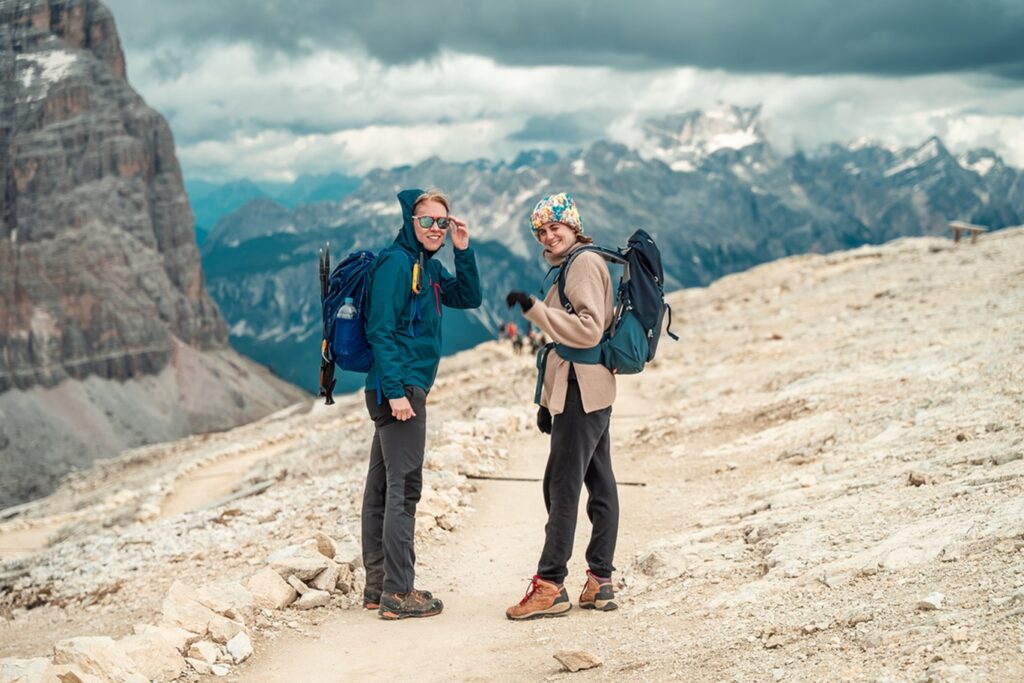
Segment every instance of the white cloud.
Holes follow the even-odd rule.
[[[208,44],[190,58],[176,77],[166,77],[158,59],[150,53],[128,54],[133,82],[150,104],[167,115],[178,140],[180,157],[188,175],[216,179],[239,177],[287,179],[303,172],[364,172],[374,167],[414,163],[432,155],[454,161],[482,157],[507,159],[523,147],[539,144],[509,140],[532,116],[593,118],[596,112],[614,120],[604,134],[635,145],[637,123],[650,116],[723,103],[747,105],[762,103],[766,131],[771,141],[785,151],[798,147],[812,149],[823,142],[869,136],[896,145],[914,145],[937,133],[957,152],[978,145],[991,146],[1012,164],[1024,167],[1024,99],[1021,86],[972,73],[914,77],[742,75],[689,68],[629,71],[602,67],[508,66],[482,56],[445,52],[433,60],[390,66],[362,53],[321,50],[298,56],[267,56],[246,44]]]

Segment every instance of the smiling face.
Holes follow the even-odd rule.
[[[436,200],[430,199],[421,201],[414,207],[413,214],[414,218],[413,222],[416,238],[428,251],[435,252],[444,245],[447,231],[439,227],[436,218],[447,218],[448,212],[444,204]],[[417,219],[421,217],[431,217],[435,219],[429,228],[423,229]]]
[[[567,225],[556,222],[549,222],[544,224],[534,232],[536,238],[554,258],[564,256],[573,245],[577,242],[575,230]]]

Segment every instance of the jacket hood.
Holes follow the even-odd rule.
[[[436,252],[429,251],[420,243],[415,234],[416,229],[413,223],[413,210],[416,199],[424,193],[422,189],[413,188],[400,191],[397,196],[401,207],[403,222],[402,226],[394,242],[410,253],[417,256],[422,254],[425,259],[431,258]]]

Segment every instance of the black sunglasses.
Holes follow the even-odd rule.
[[[431,228],[436,221],[438,228],[442,230],[446,230],[450,227],[451,219],[447,217],[418,216],[413,218],[421,228],[425,230]]]

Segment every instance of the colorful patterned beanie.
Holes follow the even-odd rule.
[[[558,222],[573,228],[582,234],[583,230],[582,221],[578,210],[570,194],[564,192],[548,196],[538,202],[532,213],[531,220],[533,231],[537,230],[545,224],[551,222]]]

